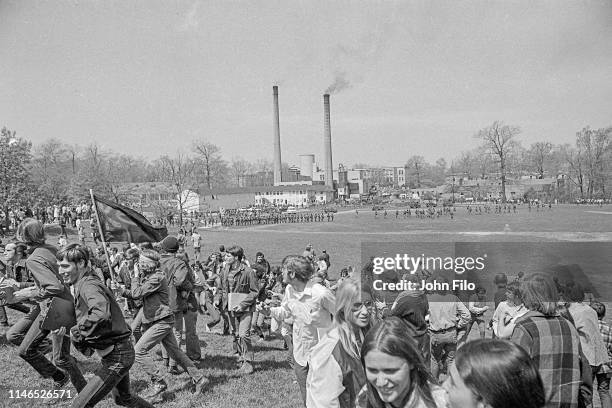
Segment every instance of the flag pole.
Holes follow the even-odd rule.
[[[104,235],[102,229],[98,212],[97,205],[94,198],[93,189],[90,189],[90,194],[96,218],[98,229],[101,239],[104,251],[112,282],[115,283],[115,277],[111,266],[110,257],[108,253]]]

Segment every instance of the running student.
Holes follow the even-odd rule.
[[[130,387],[129,371],[134,362],[134,349],[131,339],[131,333],[113,293],[107,288],[91,270],[89,266],[89,252],[78,244],[71,244],[56,254],[59,273],[65,284],[70,285],[75,299],[75,308],[77,324],[71,328],[70,333],[74,346],[85,355],[90,356],[95,352],[101,360],[92,377],[72,402],[72,407],[93,407],[111,391],[116,405],[138,408],[152,408],[152,405],[131,392]]]
[[[183,367],[190,377],[189,383],[183,385],[192,393],[201,392],[208,380],[195,366],[191,360],[180,350],[173,332],[174,324],[174,315],[169,305],[168,284],[164,273],[159,269],[160,263],[160,255],[153,250],[145,249],[140,253],[139,262],[140,277],[132,279],[132,290],[122,289],[120,294],[129,299],[142,299],[143,305],[140,312],[143,329],[142,336],[135,346],[136,361],[149,376],[153,386],[151,393],[148,397],[158,399],[167,388],[167,384],[150,356],[150,350],[156,345],[160,343],[164,346],[170,357]],[[118,286],[113,283],[113,289],[117,290]]]
[[[52,378],[54,382],[53,389],[57,390],[63,388],[70,378],[78,393],[85,387],[86,381],[77,365],[76,360],[70,354],[70,341],[66,336],[59,334],[50,335],[53,346],[53,364],[43,355],[43,347],[45,340],[51,332],[40,327],[52,298],[57,297],[72,302],[74,301],[69,289],[65,286],[59,276],[56,258],[57,248],[46,244],[43,224],[39,221],[28,217],[17,227],[17,236],[19,240],[26,243],[28,256],[26,263],[26,268],[32,275],[35,285],[15,292],[15,300],[20,301],[35,301],[39,306],[34,308],[7,331],[6,337],[12,343],[18,346],[19,356],[29,364],[44,378]]]

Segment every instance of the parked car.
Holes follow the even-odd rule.
[[[326,207],[322,210],[326,213],[336,213],[338,211],[337,208],[331,207]]]
[[[295,206],[290,206],[288,207],[286,212],[289,213],[297,213],[297,210]]]
[[[384,210],[384,207],[381,205],[375,205],[372,207],[372,211],[379,211]]]

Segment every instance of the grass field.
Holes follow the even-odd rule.
[[[374,213],[366,210],[341,212],[336,214],[334,222],[270,225],[224,229],[202,229],[203,242],[202,255],[207,254],[223,245],[239,244],[245,248],[249,259],[253,259],[257,251],[263,251],[272,265],[278,264],[286,254],[301,254],[308,243],[312,243],[318,255],[325,248],[330,255],[332,264],[330,275],[334,278],[342,266],[351,265],[359,268],[361,261],[361,245],[369,242],[419,244],[426,242],[438,243],[457,242],[515,242],[612,241],[612,206],[597,207],[579,206],[555,206],[552,211],[528,212],[527,208],[519,208],[519,214],[499,214],[467,215],[465,208],[458,207],[455,219],[451,220],[446,216],[435,219],[399,218],[395,218],[395,210],[390,210],[386,219],[380,213],[376,219]],[[255,374],[241,378],[232,355],[231,338],[204,332],[204,319],[198,319],[198,330],[200,338],[208,343],[201,367],[211,380],[209,388],[204,394],[196,397],[184,392],[168,393],[167,400],[158,406],[165,408],[210,407],[230,408],[243,407],[300,407],[299,390],[287,363],[282,341],[278,339],[255,344]],[[8,389],[49,389],[52,385],[51,380],[43,380],[24,362],[17,355],[14,348],[8,344],[0,331],[0,378],[0,406],[31,407],[41,406],[41,402],[34,400],[21,401],[9,399]],[[134,389],[140,393],[147,385],[147,380],[135,365],[130,373]],[[91,371],[93,363],[74,351],[84,372]],[[49,242],[57,243],[57,227],[49,233]],[[12,323],[19,317],[18,313],[9,311],[9,318]],[[115,406],[109,399],[97,405],[101,407]],[[597,286],[610,282],[607,276],[602,276]],[[56,406],[65,408],[70,405],[67,400]],[[69,234],[69,242],[76,239],[75,234]],[[184,374],[173,379],[181,380],[186,378]],[[473,330],[471,336],[477,338],[477,331]],[[187,247],[188,252],[192,255],[192,247]]]

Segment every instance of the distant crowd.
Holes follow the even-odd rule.
[[[495,277],[494,317],[487,323],[484,316],[492,303],[483,288],[477,288],[465,304],[453,292],[412,290],[401,293],[389,303],[367,284],[372,265],[365,265],[361,273],[344,266],[337,281],[327,278],[332,262],[326,250],[318,256],[310,243],[302,254],[285,256],[281,264],[273,267],[259,251],[250,262],[241,246],[233,245],[201,258],[201,237],[197,230],[168,237],[159,242],[111,248],[109,258],[81,243],[66,243],[59,250],[47,242],[41,221],[27,217],[17,227],[16,240],[4,244],[1,283],[4,306],[23,314],[6,332],[7,340],[17,347],[19,356],[38,374],[54,383],[47,388],[61,390],[70,382],[77,392],[72,407],[93,407],[111,391],[117,405],[146,408],[161,403],[174,377],[185,372],[189,378],[178,386],[197,395],[211,385],[196,364],[213,364],[202,356],[196,322],[205,318],[205,330],[231,336],[238,372],[247,376],[257,369],[252,338],[282,337],[305,407],[434,407],[439,408],[504,407],[591,407],[595,385],[603,408],[611,407],[609,387],[611,372],[612,334],[604,319],[606,311],[603,303],[585,300],[585,290],[576,283],[564,285],[541,272],[519,275],[511,282],[503,273]],[[64,301],[73,306],[77,323],[54,328],[46,312]],[[149,386],[140,397],[131,390],[129,373],[134,364],[149,377]],[[86,380],[71,352],[70,343],[87,359],[96,353],[94,376]],[[443,279],[423,270],[405,279]],[[188,236],[194,247],[195,259],[190,259],[185,250]],[[162,363],[156,363],[154,347],[160,345]],[[469,339],[472,328],[477,327],[479,340]],[[9,325],[6,313],[1,313],[0,324]],[[45,357],[52,350],[53,360]]]

